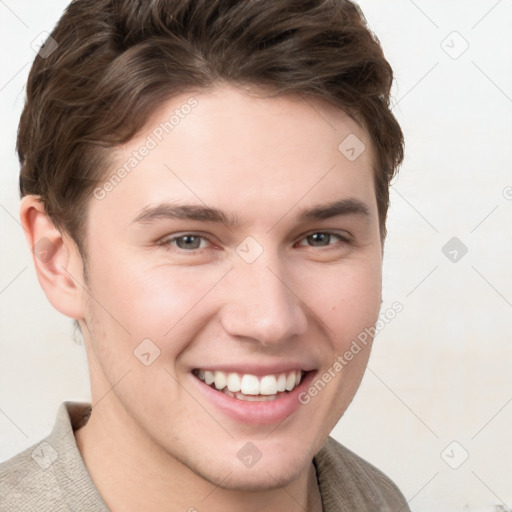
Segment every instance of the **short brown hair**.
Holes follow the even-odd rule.
[[[40,51],[31,69],[27,85],[27,96],[18,131],[17,148],[21,166],[20,195],[39,194],[52,221],[74,239],[81,253],[85,256],[83,232],[87,216],[87,202],[94,188],[105,176],[110,148],[128,141],[140,130],[159,104],[174,95],[191,90],[203,91],[222,81],[238,86],[260,86],[278,93],[297,93],[305,97],[322,99],[345,111],[368,130],[375,153],[374,172],[381,233],[384,238],[390,182],[403,157],[403,134],[390,109],[390,90],[394,75],[377,39],[370,31],[361,10],[349,0],[75,0],[67,8],[51,35],[57,46],[53,51]]]

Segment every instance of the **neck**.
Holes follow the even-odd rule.
[[[298,478],[281,488],[258,491],[249,491],[226,489],[214,485],[204,479],[159,446],[136,425],[112,394],[95,407],[87,424],[75,432],[77,444],[91,477],[104,501],[112,512],[133,512],[143,510],[152,510],[166,512],[198,512],[205,509],[211,512],[233,512],[241,510],[250,512],[259,510],[301,512],[322,512],[320,493],[317,484],[315,467],[312,463],[301,472]]]

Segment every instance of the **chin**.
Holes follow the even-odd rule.
[[[190,469],[204,480],[219,488],[236,492],[257,492],[273,490],[287,486],[298,478],[304,471],[308,471],[311,462],[306,456],[299,459],[296,456],[287,460],[273,458],[264,462],[262,458],[251,467],[247,467],[238,460],[233,464],[226,460],[206,465],[201,464],[194,467],[189,465]]]
[[[259,492],[279,489],[285,487],[298,478],[303,468],[300,468],[293,471],[287,470],[283,468],[269,470],[265,467],[258,470],[255,468],[242,468],[235,471],[222,481],[215,484],[219,487],[226,490],[245,492]]]

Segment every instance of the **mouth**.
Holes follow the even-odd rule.
[[[272,401],[285,396],[298,387],[307,373],[300,369],[292,370],[276,374],[271,374],[259,376],[252,374],[233,372],[226,372],[218,370],[207,370],[198,368],[193,370],[192,373],[195,377],[216,391],[238,400],[249,402],[259,402]]]

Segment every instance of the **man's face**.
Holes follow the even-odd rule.
[[[110,176],[132,158],[131,171],[90,199],[86,238],[88,257],[88,292],[84,294],[84,318],[81,322],[87,345],[95,413],[120,424],[132,441],[152,450],[153,456],[178,462],[210,482],[231,489],[261,489],[282,486],[303,472],[353,398],[367,364],[370,342],[359,351],[349,363],[332,370],[338,356],[343,355],[362,331],[376,322],[381,300],[381,244],[371,162],[372,158],[368,134],[343,112],[319,103],[291,97],[257,99],[225,85],[207,93],[195,94],[192,108],[182,107],[192,95],[187,93],[163,104],[138,136],[115,152]],[[313,395],[307,391],[329,371],[332,379]],[[171,132],[162,134],[162,125],[174,115]],[[367,146],[355,160],[362,147],[354,135]]]

